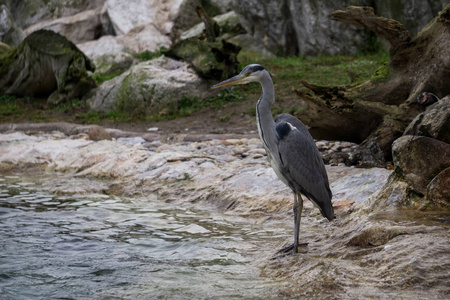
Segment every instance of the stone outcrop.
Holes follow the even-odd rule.
[[[215,7],[216,12],[224,13],[234,10],[240,15],[240,20],[249,34],[259,42],[264,44],[271,52],[279,54],[301,54],[306,55],[355,53],[366,48],[373,47],[374,37],[369,35],[363,30],[347,24],[339,24],[330,20],[329,16],[332,11],[352,5],[373,5],[378,15],[394,19],[404,24],[413,35],[426,25],[447,3],[443,0],[423,1],[419,3],[404,1],[397,1],[393,5],[380,1],[361,1],[357,3],[348,0],[338,1],[311,1],[307,0],[297,1],[290,0],[278,1],[260,1],[252,0],[240,1],[230,0],[224,1],[210,0],[207,5]],[[153,35],[156,41],[165,41],[159,45],[168,48],[167,38],[175,36],[201,21],[195,14],[196,0],[174,0],[168,1],[142,0],[130,2],[121,0],[68,1],[62,0],[46,1],[42,0],[26,1],[0,0],[0,4],[5,4],[12,13],[19,27],[28,31],[34,28],[49,28],[81,38],[77,33],[81,28],[69,30],[65,22],[79,13],[76,23],[80,24],[80,15],[89,10],[101,11],[101,26],[98,25],[98,19],[93,23],[87,24],[91,29],[82,29],[91,32],[95,27],[97,35],[100,29],[103,35],[107,34],[124,36],[137,26],[147,25],[147,34]],[[132,51],[140,48],[133,46]],[[84,39],[89,39],[90,33]]]
[[[335,10],[342,9],[350,5],[369,6],[375,6],[376,14],[386,17],[391,17],[404,24],[414,35],[429,22],[438,12],[444,8],[445,1],[440,0],[417,3],[411,3],[407,1],[397,1],[395,5],[389,5],[382,1],[360,1],[356,3],[352,1],[311,1],[307,0],[297,1],[290,0],[282,1],[267,1],[247,0],[245,1],[235,1],[232,8],[240,15],[240,19],[247,32],[261,41],[274,53],[293,55],[294,54],[310,55],[348,53],[354,53],[372,46],[374,37],[369,35],[362,29],[355,26],[333,22],[329,16]]]

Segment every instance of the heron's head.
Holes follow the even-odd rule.
[[[268,74],[268,72],[265,68],[260,65],[256,64],[250,64],[252,65],[247,65],[239,74],[222,82],[215,85],[210,88],[212,89],[233,85],[239,85],[246,84],[252,82],[260,82],[262,77],[266,71]]]

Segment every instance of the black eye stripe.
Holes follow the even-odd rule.
[[[253,72],[260,71],[264,70],[265,68],[259,65],[255,65],[257,66],[251,66],[249,69],[249,71]]]

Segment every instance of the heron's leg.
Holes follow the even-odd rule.
[[[298,252],[299,238],[300,225],[302,209],[303,209],[303,200],[300,194],[294,193],[294,209],[293,207],[294,213],[294,243],[293,252],[291,253],[295,254]]]
[[[286,246],[281,249],[277,251],[276,255],[282,253],[281,255],[273,257],[272,259],[275,259],[285,257],[285,256],[290,254],[294,255],[294,254],[298,253],[298,247],[301,246],[307,246],[308,244],[309,243],[304,243],[300,244],[299,241],[299,235],[301,216],[302,211],[303,207],[303,200],[300,194],[298,194],[294,193],[294,209],[293,207],[294,215],[294,243]]]

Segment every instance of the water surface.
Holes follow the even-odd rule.
[[[240,218],[216,213],[172,206],[145,197],[133,199],[99,194],[59,196],[42,189],[39,184],[22,177],[14,176],[0,176],[0,299],[141,299],[158,298],[162,299],[241,298],[267,298],[275,283],[259,277],[259,269],[252,263],[267,244],[285,240],[289,233],[282,229],[259,224],[254,225]]]

